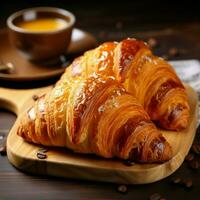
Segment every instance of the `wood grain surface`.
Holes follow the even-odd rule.
[[[154,182],[160,180],[173,173],[182,163],[190,148],[194,138],[196,128],[198,104],[198,97],[195,91],[187,85],[187,90],[190,101],[191,112],[190,121],[188,128],[180,132],[167,131],[161,130],[161,131],[172,147],[173,151],[173,158],[169,161],[162,164],[136,164],[130,167],[125,166],[121,160],[104,159],[91,155],[85,155],[74,153],[66,149],[54,148],[49,148],[47,159],[41,160],[37,158],[37,153],[40,147],[36,145],[25,142],[21,137],[17,136],[16,132],[19,125],[20,119],[23,114],[34,102],[32,98],[33,94],[37,94],[41,95],[50,89],[50,87],[40,89],[26,90],[17,90],[0,88],[0,93],[1,105],[4,106],[13,111],[18,115],[18,118],[10,132],[7,141],[7,150],[8,158],[12,164],[23,171],[30,172],[36,174],[56,176],[70,178],[91,180],[108,182],[132,184],[141,184]]]

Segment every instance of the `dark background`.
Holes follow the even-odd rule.
[[[75,26],[91,33],[96,37],[99,43],[106,41],[120,40],[129,37],[135,37],[146,41],[151,37],[156,37],[160,44],[154,49],[154,53],[160,56],[166,55],[169,49],[175,47],[181,49],[181,53],[178,58],[174,57],[171,59],[196,58],[200,58],[200,13],[197,1],[193,1],[151,0],[122,0],[124,1],[117,0],[113,1],[105,0],[98,1],[92,0],[35,0],[3,1],[1,0],[0,13],[0,27],[6,27],[6,20],[9,15],[19,10],[26,8],[40,6],[50,6],[63,8],[73,12],[76,16],[76,24]]]
[[[197,3],[199,1],[185,1],[147,0],[134,0],[130,1],[126,0],[117,0],[113,1],[105,0],[98,1],[84,0],[39,0],[25,0],[13,1],[7,0],[9,1],[1,1],[0,11],[1,21],[1,27],[5,26],[6,18],[12,13],[21,9],[39,6],[52,6],[64,8],[69,10],[75,14],[77,19],[76,26],[92,33],[96,36],[99,41],[118,39],[125,37],[132,36],[134,32],[167,28],[189,22],[199,22],[200,20],[199,7]],[[119,27],[121,22],[121,30]]]
[[[54,1],[38,0],[28,0],[8,1],[0,1],[0,28],[5,27],[7,18],[11,13],[24,8],[39,6],[53,6],[68,9],[76,15],[76,27],[86,30],[93,34],[99,42],[110,40],[119,40],[126,37],[135,37],[147,40],[151,37],[157,38],[159,44],[153,51],[158,55],[167,55],[170,48],[175,47],[181,50],[180,54],[175,56],[171,56],[170,59],[200,58],[200,13],[197,1],[153,1],[135,0],[129,1],[125,0],[107,1],[70,0],[66,1],[60,0]],[[11,165],[9,163],[6,157],[0,156],[0,199],[68,199],[138,199],[136,200],[149,199],[150,194],[159,193],[167,199],[200,199],[200,174],[199,170],[191,170],[186,162],[171,176],[163,180],[156,183],[146,185],[128,186],[128,194],[119,194],[116,189],[118,185],[114,184],[72,180],[56,178],[52,178],[28,175],[20,172]],[[15,116],[4,110],[0,110],[0,129],[9,129],[15,121]],[[191,189],[187,189],[182,186],[176,186],[171,183],[171,178],[181,177],[183,179],[192,179],[194,185]],[[49,81],[39,83],[43,85],[49,84]],[[196,136],[196,142],[200,141]],[[31,85],[30,82],[24,85]],[[0,131],[0,135],[5,134]]]

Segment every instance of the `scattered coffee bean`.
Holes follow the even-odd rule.
[[[157,40],[154,38],[149,38],[147,42],[150,47],[152,47],[152,48],[157,46],[158,44]]]
[[[155,193],[151,195],[149,199],[152,200],[160,200],[161,196],[159,193]]]
[[[190,162],[190,168],[196,170],[200,168],[200,165],[198,161],[196,160],[194,160]]]
[[[191,150],[192,152],[198,155],[200,155],[200,144],[193,144]]]
[[[47,155],[45,153],[41,152],[37,152],[37,157],[40,159],[46,159],[47,157]]]
[[[49,151],[50,150],[44,147],[41,147],[39,150],[39,152],[45,153]]]
[[[183,183],[186,188],[191,188],[193,185],[193,181],[190,179],[186,179],[188,180],[184,180]]]
[[[190,162],[194,159],[194,155],[190,153],[185,157],[185,161]]]
[[[168,200],[166,198],[162,197],[158,200]]]
[[[118,185],[117,191],[121,193],[126,193],[128,190],[126,185],[120,185],[119,187]]]
[[[124,165],[128,166],[132,166],[136,163],[131,160],[125,160],[123,163]]]
[[[179,54],[179,53],[178,49],[173,47],[174,48],[170,48],[168,53],[169,53],[170,56],[178,56]]]
[[[0,155],[3,156],[7,155],[6,146],[6,144],[0,147]]]
[[[32,98],[34,101],[37,101],[39,97],[37,96],[39,95],[33,95]]]
[[[181,183],[182,179],[181,181],[181,178],[177,177],[173,179],[172,178],[172,183],[177,184]]]

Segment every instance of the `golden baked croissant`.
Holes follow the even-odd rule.
[[[170,130],[180,130],[187,127],[189,119],[189,109],[188,98],[184,87],[180,80],[171,66],[166,61],[161,58],[154,56],[148,47],[144,42],[133,39],[126,39],[118,43],[116,42],[106,42],[95,49],[87,52],[82,56],[76,59],[69,68],[64,76],[87,76],[93,72],[96,72],[108,76],[113,76],[124,85],[125,89],[137,98],[154,122],[163,128]]]
[[[155,162],[162,162],[170,159],[172,155],[172,151],[169,144],[153,124],[141,105],[134,96],[126,92],[122,85],[111,76],[106,76],[94,72],[87,76],[70,76],[68,69],[61,79],[51,91],[45,95],[41,96],[29,110],[23,116],[17,133],[26,140],[35,143],[50,146],[55,146],[66,147],[80,153],[93,153],[101,156],[107,158],[117,157],[123,159],[131,159],[140,162],[148,163]]]
[[[158,131],[150,119],[154,121],[164,128],[172,130],[178,130],[186,127],[188,122],[189,114],[189,106],[187,96],[183,85],[170,65],[164,60],[153,55],[145,43],[134,39],[126,39],[119,43],[115,42],[108,42],[101,45],[97,48],[89,51],[75,60],[58,81],[54,89],[47,94],[39,98],[35,103],[22,118],[18,131],[18,135],[31,142],[51,146],[60,146],[68,148],[81,153],[93,153],[108,158],[116,157],[124,159],[132,159],[139,162],[162,162],[170,159],[172,155],[171,147],[162,135]]]

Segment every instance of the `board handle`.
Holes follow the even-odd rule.
[[[6,109],[13,112],[17,115],[21,112],[20,111],[27,100],[33,96],[33,95],[38,93],[41,92],[46,92],[52,87],[50,86],[46,87],[33,89],[14,89],[4,88],[0,88],[0,107],[4,109]]]

